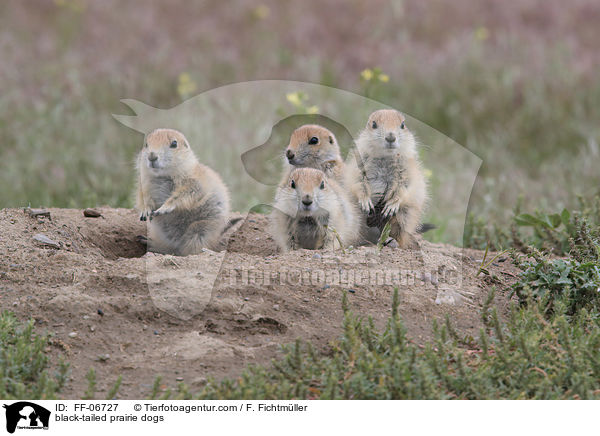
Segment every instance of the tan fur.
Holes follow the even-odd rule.
[[[292,171],[286,182],[279,187],[276,194],[274,208],[270,216],[270,233],[282,251],[301,248],[312,249],[333,249],[341,247],[336,236],[336,232],[344,247],[355,243],[359,237],[359,213],[354,203],[345,192],[333,178],[328,178],[324,172],[311,168],[300,168]],[[313,202],[307,206],[303,202]]]
[[[141,214],[140,219],[148,222],[148,246],[151,251],[181,255],[196,254],[202,247],[216,248],[222,232],[228,221],[230,209],[229,193],[220,176],[210,168],[198,162],[183,133],[170,129],[157,129],[147,135],[137,161],[138,172],[137,207]],[[157,157],[153,164],[148,158],[153,155]],[[170,147],[174,139],[178,143],[175,148]]]
[[[319,125],[303,125],[295,130],[290,137],[290,141],[284,153],[284,164],[285,170],[280,185],[282,185],[286,183],[292,171],[297,168],[315,168],[325,172],[326,176],[333,177],[339,183],[343,182],[344,163],[341,157],[339,146],[336,138],[334,134],[326,128]],[[313,137],[318,138],[318,144],[309,144],[309,140]],[[288,152],[294,153],[294,158],[291,160],[286,157]]]
[[[391,236],[396,240],[401,248],[406,248],[412,245],[421,220],[427,197],[427,186],[417,152],[415,138],[408,129],[403,114],[394,110],[378,110],[371,114],[365,128],[360,134],[356,142],[356,153],[350,156],[346,167],[345,178],[346,184],[357,200],[364,213],[378,213],[383,223],[389,219],[391,223]],[[386,141],[385,137],[396,138],[393,142]]]

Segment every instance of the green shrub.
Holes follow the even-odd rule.
[[[238,379],[212,380],[196,395],[201,399],[502,399],[600,398],[600,327],[593,313],[583,310],[567,322],[567,304],[561,299],[556,300],[555,309],[550,319],[544,319],[545,306],[535,303],[528,307],[514,308],[506,326],[502,326],[494,308],[490,310],[491,294],[482,313],[484,324],[478,340],[460,337],[453,329],[448,319],[442,326],[434,325],[434,338],[431,344],[421,347],[408,339],[400,317],[395,309],[384,331],[378,334],[371,319],[364,320],[352,314],[345,303],[344,333],[333,345],[329,356],[322,356],[309,344],[297,343],[284,348],[284,356],[273,362],[271,367],[254,366],[248,368]],[[178,398],[192,398],[185,385],[171,396]],[[394,309],[398,302],[396,293]]]
[[[558,213],[548,213],[538,210],[532,213],[521,213],[521,202],[514,208],[512,221],[508,229],[495,224],[491,225],[486,221],[471,214],[467,216],[463,240],[465,247],[474,248],[483,250],[487,247],[492,250],[498,250],[511,247],[521,251],[526,251],[531,247],[559,255],[567,255],[572,247],[572,240],[581,239],[586,234],[593,239],[597,237],[600,226],[600,196],[596,196],[590,200],[580,197],[578,210],[571,212],[565,209]]]
[[[569,238],[570,252],[571,256],[567,258],[550,258],[533,247],[524,258],[513,254],[513,261],[522,271],[517,282],[513,284],[513,292],[522,304],[526,303],[530,299],[536,299],[542,301],[551,309],[555,300],[564,296],[567,305],[568,313],[573,314],[582,308],[589,308],[600,309],[600,240],[598,228],[592,232],[585,219],[576,218],[572,225],[573,236]]]
[[[66,381],[68,365],[60,361],[56,374],[51,375],[48,368],[49,360],[44,351],[48,344],[48,336],[35,334],[33,330],[33,321],[23,324],[18,321],[14,315],[8,312],[2,312],[0,316],[0,399],[55,399]]]

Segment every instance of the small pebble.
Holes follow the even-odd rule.
[[[52,247],[53,248],[60,249],[60,244],[57,242],[47,237],[46,235],[40,233],[33,236],[33,240],[38,243],[44,246]]]
[[[348,289],[348,293],[349,292],[353,294],[356,292],[354,289]]]
[[[102,354],[98,356],[98,360],[104,362],[110,359],[110,354],[106,353],[107,354]]]
[[[244,301],[249,301],[250,300],[247,296],[246,298],[245,296]]]
[[[325,284],[322,288],[324,290],[329,289],[331,286],[329,284]]]
[[[97,308],[97,314],[101,316],[104,316],[104,312],[103,310],[99,308],[98,310]]]
[[[393,239],[391,239],[388,243],[387,241],[386,247],[393,248],[391,249],[395,249],[399,248],[399,245],[397,241]]]
[[[96,326],[89,326],[90,331],[93,332],[94,332],[96,328],[94,327]]]
[[[184,380],[183,377],[178,377],[177,376],[176,381],[180,382]]]
[[[322,258],[322,257],[319,253],[315,253],[312,257],[314,259],[318,260]]]
[[[280,307],[278,304],[274,304],[276,305],[273,305],[273,309],[277,311],[281,308]]]
[[[192,382],[192,385],[200,386],[203,385],[207,383],[207,378],[205,377],[197,377],[199,378],[195,378]]]
[[[154,330],[153,334],[156,335],[160,335],[160,332],[158,330]]]
[[[77,332],[73,332],[75,331],[71,332],[67,335],[71,338],[73,338],[77,337]]]
[[[100,212],[94,209],[88,208],[83,211],[83,215],[86,217],[97,218],[102,216]]]
[[[51,216],[50,212],[44,209],[32,209],[28,207],[24,209],[24,212],[28,214],[31,218],[38,217],[46,217],[50,219],[51,221]]]
[[[84,315],[83,318],[85,320],[89,319],[90,318],[89,315]]]

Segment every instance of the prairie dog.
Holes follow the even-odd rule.
[[[170,129],[157,129],[147,135],[137,161],[139,175],[137,194],[137,207],[141,212],[140,220],[144,221],[148,220],[148,246],[151,251],[180,255],[196,254],[203,247],[215,249],[228,220],[230,209],[229,193],[219,175],[209,167],[199,163],[183,133]]]
[[[329,177],[333,177],[339,183],[343,183],[343,173],[344,163],[341,157],[339,146],[335,135],[329,130],[319,125],[309,124],[297,128],[292,134],[288,145],[285,152],[285,171],[280,185],[286,184],[290,174],[295,168],[313,168],[321,170]]]
[[[427,186],[418,155],[414,136],[407,128],[404,116],[400,112],[393,110],[377,110],[369,116],[366,127],[358,136],[355,155],[350,157],[345,174],[346,184],[357,199],[362,210],[370,215],[367,220],[368,224],[375,223],[381,232],[387,221],[391,221],[390,236],[396,240],[401,248],[406,248],[413,244],[415,235],[418,231],[427,196]]]
[[[310,249],[333,248],[340,248],[340,238],[342,246],[347,246],[355,242],[359,236],[359,212],[354,203],[334,179],[328,178],[324,172],[311,168],[300,168],[292,171],[285,184],[279,187],[276,194],[274,208],[270,216],[270,233],[282,251],[301,248]]]

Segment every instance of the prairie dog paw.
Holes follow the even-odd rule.
[[[146,210],[140,213],[140,221],[147,221],[149,218],[151,221],[152,215],[152,211],[150,210]]]
[[[369,213],[374,207],[371,199],[369,198],[359,199],[359,204],[361,208],[364,212]]]
[[[151,220],[153,216],[154,217],[164,215],[170,213],[176,208],[172,206],[166,206],[164,205],[162,206],[156,210],[151,212],[150,217]]]
[[[382,212],[383,216],[386,217],[394,216],[398,211],[400,209],[401,203],[401,199],[396,198],[391,201],[387,202],[385,207]]]

